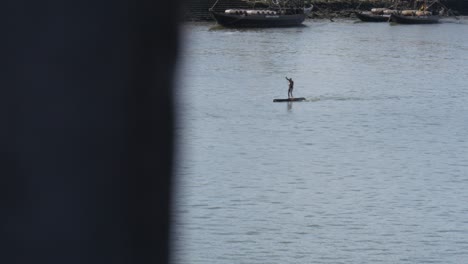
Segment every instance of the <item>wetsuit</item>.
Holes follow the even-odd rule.
[[[293,94],[292,94],[294,83],[292,79],[293,78],[286,78],[289,82],[288,97],[289,98],[293,98]]]

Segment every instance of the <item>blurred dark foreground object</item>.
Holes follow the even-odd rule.
[[[0,97],[0,263],[42,263],[55,264],[90,263],[167,263],[169,248],[171,173],[173,153],[173,121],[172,86],[177,47],[178,1],[115,0],[27,1],[8,0],[2,3],[2,27]]]

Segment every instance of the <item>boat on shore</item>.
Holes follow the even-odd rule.
[[[419,15],[404,15],[400,13],[397,14],[391,14],[390,19],[390,21],[395,23],[402,24],[432,24],[439,23],[440,16],[436,15],[429,14]]]
[[[414,0],[411,2],[404,3],[398,2],[391,8],[372,8],[371,11],[362,11],[354,13],[360,20],[366,22],[392,22],[402,24],[431,24],[438,23],[441,15],[446,13],[450,10],[438,0],[429,1],[427,0]]]
[[[369,11],[361,11],[355,12],[355,14],[361,21],[366,22],[388,22],[390,18],[390,15],[397,12],[398,11],[393,9],[387,8],[373,8]]]
[[[361,11],[363,12],[355,12],[355,14],[361,21],[366,22],[388,22],[390,18],[390,15],[382,14],[375,14],[371,12]]]
[[[300,26],[314,7],[311,5],[306,7],[304,6],[300,7],[294,6],[284,6],[277,0],[275,5],[270,5],[266,8],[256,9],[258,8],[246,9],[227,9],[223,12],[214,11],[214,6],[208,10],[217,23],[225,27],[237,28],[248,27],[291,27]]]
[[[421,6],[416,11],[416,8],[412,10],[404,10],[391,14],[390,19],[391,22],[401,24],[434,24],[439,23],[440,15],[444,15],[448,10],[439,0],[435,0],[428,3],[428,1],[424,0]],[[414,7],[417,7],[418,1],[414,2]]]

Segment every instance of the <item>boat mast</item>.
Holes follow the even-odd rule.
[[[213,9],[217,4],[219,0],[216,0],[212,7],[208,10],[210,11],[214,10]]]

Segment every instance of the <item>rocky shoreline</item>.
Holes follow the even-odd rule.
[[[314,8],[310,18],[327,18],[331,19],[336,18],[343,18],[354,17],[356,11],[367,11],[373,8],[390,7],[395,4],[395,0],[369,0],[365,1],[353,0],[317,0],[313,2]]]
[[[314,1],[313,3],[314,7],[312,12],[310,18],[330,18],[328,19],[337,18],[344,18],[353,17],[355,12],[361,10],[369,10],[373,8],[390,6],[393,1],[387,0],[376,1],[368,0],[370,1],[347,0],[323,0],[319,1]]]
[[[393,0],[364,0],[366,1],[358,0],[317,0],[313,2],[314,8],[310,18],[326,18],[330,19],[337,18],[344,18],[355,17],[355,11],[365,11],[370,10],[373,8],[388,7],[392,6],[396,2]],[[452,14],[461,14],[457,10],[452,10]]]

